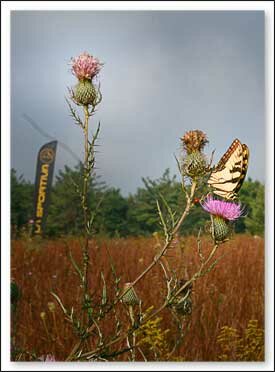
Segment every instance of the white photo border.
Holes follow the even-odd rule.
[[[141,370],[171,370],[214,371],[222,369],[226,371],[274,371],[274,365],[274,229],[274,77],[274,1],[136,1],[71,1],[67,2],[57,1],[2,1],[1,6],[1,33],[2,49],[1,78],[2,82],[1,89],[1,102],[2,106],[1,121],[1,173],[2,179],[1,206],[2,232],[1,243],[1,370],[8,371],[59,370],[63,371],[84,370],[113,370],[117,371],[134,369]],[[265,41],[266,45],[265,62],[266,122],[266,159],[265,216],[266,220],[265,225],[265,336],[266,362],[221,362],[223,366],[218,362],[174,362],[118,363],[76,363],[72,362],[68,363],[10,362],[10,263],[10,110],[10,19],[12,10],[130,10],[161,10],[166,11],[187,10],[198,11],[231,10],[238,11],[261,10],[265,12]]]

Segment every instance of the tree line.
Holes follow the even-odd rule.
[[[142,179],[144,187],[139,187],[135,193],[128,196],[122,196],[120,189],[108,186],[95,175],[91,179],[88,189],[88,200],[90,208],[95,213],[94,234],[107,237],[149,236],[155,232],[161,231],[157,205],[157,199],[164,215],[168,205],[175,214],[176,218],[184,208],[185,198],[181,184],[168,168],[159,179],[153,180],[147,177]],[[83,217],[80,197],[76,190],[75,184],[81,185],[82,164],[72,168],[66,166],[58,172],[51,193],[51,199],[45,234],[50,237],[55,237],[81,234],[83,230]],[[241,203],[245,206],[245,217],[238,220],[235,227],[236,233],[248,233],[262,236],[264,232],[264,185],[249,178],[244,183],[239,194]],[[27,228],[29,221],[33,218],[34,196],[34,184],[25,180],[23,175],[18,176],[16,170],[11,169],[11,223],[13,237],[19,237],[21,231]],[[197,202],[179,232],[183,235],[197,234],[200,228],[205,231],[209,222],[209,217]],[[198,198],[207,192],[207,188],[202,188],[197,195]]]

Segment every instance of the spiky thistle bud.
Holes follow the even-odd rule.
[[[205,174],[207,167],[207,163],[206,158],[202,151],[204,147],[208,141],[205,133],[199,130],[193,130],[185,133],[181,139],[183,146],[184,153],[184,157],[182,163],[182,170],[183,174],[188,176],[192,178],[195,178],[204,174]]]
[[[220,217],[216,216],[215,215],[212,219],[212,224],[210,230],[211,234],[213,238],[216,242],[222,242],[229,238],[229,237],[232,232],[232,223]]]
[[[132,305],[131,306],[139,304],[139,299],[133,287],[131,289],[131,283],[125,283],[123,287],[123,292],[125,292],[129,287],[130,289],[123,295],[122,300],[122,302],[128,305]]]
[[[185,151],[186,151],[188,155],[192,153],[197,151],[201,152],[204,148],[204,147],[208,142],[207,137],[205,133],[199,130],[193,130],[186,132],[182,138],[181,139],[183,143],[183,147]]]
[[[80,80],[78,84],[71,91],[72,95],[72,99],[78,104],[83,106],[90,105],[95,106],[95,104],[97,97],[97,91],[94,86],[92,82],[92,80],[86,79],[82,79],[84,80]]]

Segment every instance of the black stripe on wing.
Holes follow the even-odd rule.
[[[237,147],[242,146],[239,140],[237,139],[235,139],[230,146],[226,152],[222,157],[217,165],[215,170],[217,171],[223,169],[225,165],[228,161],[232,154],[236,151]]]
[[[233,199],[237,197],[237,194],[241,187],[245,178],[248,169],[249,151],[247,145],[243,144],[237,139],[235,139],[224,155],[222,157],[212,173],[207,183],[214,189],[214,193],[223,197],[227,199]],[[224,171],[225,169],[229,172],[232,178],[226,179],[221,178],[215,181],[215,177],[217,178],[219,173]],[[221,186],[227,184],[232,184],[232,190],[227,190]]]
[[[247,146],[248,145],[243,144],[242,146],[243,152],[243,163],[242,170],[241,174],[239,178],[239,182],[237,186],[236,185],[235,193],[238,193],[244,181],[247,171],[248,167],[249,155],[249,150]]]

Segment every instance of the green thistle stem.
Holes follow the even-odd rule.
[[[132,337],[132,345],[131,345],[133,349],[131,350],[132,360],[133,361],[135,361],[135,356],[136,358],[135,351],[136,341],[136,337],[135,332],[133,332]],[[134,327],[135,323],[135,319],[133,307],[132,305],[129,305],[129,313],[131,321],[131,326]]]
[[[88,279],[87,281],[88,273],[89,258],[88,249],[89,236],[88,229],[88,212],[87,197],[88,183],[90,175],[88,168],[89,146],[88,138],[89,118],[89,114],[88,105],[83,107],[85,116],[84,126],[83,131],[84,129],[84,146],[85,150],[84,165],[83,188],[83,210],[84,218],[85,240],[84,245],[82,249],[83,261],[83,306],[88,298]]]

